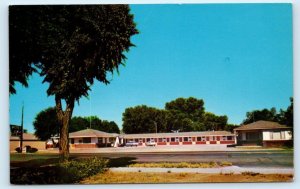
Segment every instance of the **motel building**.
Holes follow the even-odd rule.
[[[240,126],[240,127],[234,129],[234,133],[236,134],[237,138],[237,145],[242,146],[253,146],[274,147],[280,147],[292,143],[292,128],[275,122],[267,121],[258,121],[253,123],[252,123]]]
[[[117,139],[118,139],[119,134],[115,133],[108,133],[92,129],[84,129],[86,130],[82,130],[75,132],[69,133],[69,138],[70,148],[89,148],[108,147],[117,147],[118,143]]]
[[[234,134],[226,131],[216,131],[194,132],[189,132],[167,133],[158,133],[136,134],[124,134],[108,133],[96,130],[90,129],[87,129],[75,132],[69,134],[70,144],[70,148],[87,148],[110,147],[116,147],[124,145],[128,142],[136,142],[140,146],[146,146],[146,142],[153,141],[158,145],[203,145],[226,144],[234,144],[236,143]]]

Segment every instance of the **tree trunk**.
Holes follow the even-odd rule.
[[[74,106],[74,100],[72,100],[66,101],[66,109],[64,112],[62,109],[61,99],[60,98],[56,96],[55,98],[56,102],[56,106],[57,116],[59,120],[61,123],[60,134],[59,147],[60,161],[68,161],[69,155],[69,126],[72,115],[73,110]]]

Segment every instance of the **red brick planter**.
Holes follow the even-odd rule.
[[[182,142],[183,145],[188,145],[192,144],[192,142]]]
[[[206,142],[204,141],[197,141],[196,144],[206,144]]]
[[[170,142],[170,145],[179,145],[179,142]]]
[[[77,148],[96,148],[97,147],[96,144],[74,144],[74,147]]]
[[[168,143],[164,142],[158,142],[157,145],[166,145]]]
[[[217,144],[217,141],[210,141],[210,144]]]
[[[234,144],[236,142],[234,141],[220,141],[220,144]]]

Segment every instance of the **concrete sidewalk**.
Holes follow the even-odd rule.
[[[227,166],[229,167],[213,168],[148,168],[140,167],[142,168],[134,167],[121,167],[111,168],[108,170],[115,172],[160,172],[164,173],[168,172],[175,173],[202,173],[221,174],[219,173],[226,174],[240,174],[248,172],[249,173],[271,174],[294,174],[294,169],[292,168],[262,168],[255,167],[249,168],[234,166]]]

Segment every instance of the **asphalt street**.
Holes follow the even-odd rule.
[[[127,157],[132,159],[137,162],[211,162],[213,161],[218,162],[227,161],[233,163],[233,165],[241,167],[250,167],[289,168],[293,167],[293,151],[284,151],[280,150],[276,151],[267,151],[245,151],[237,152],[239,151],[229,152],[180,152],[156,153],[100,153],[95,155],[103,157],[114,158],[118,158]],[[90,154],[83,154],[79,154],[79,156],[92,155]]]

